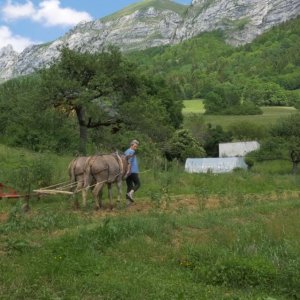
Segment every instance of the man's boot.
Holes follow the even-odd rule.
[[[134,190],[132,190],[126,194],[126,198],[132,202],[134,202],[133,196],[134,192]]]

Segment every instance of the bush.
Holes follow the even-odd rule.
[[[205,157],[206,155],[205,151],[198,141],[196,141],[192,136],[188,130],[182,129],[177,131],[176,131],[172,138],[171,139],[167,144],[165,147],[164,152],[165,155],[168,160],[178,159],[179,161],[183,162],[189,157]]]
[[[247,165],[250,170],[254,165],[254,163],[255,163],[253,158],[249,157],[246,156],[245,158],[245,162]]]
[[[287,149],[286,149],[284,140],[280,138],[269,138],[261,142],[261,146],[260,149],[252,152],[246,157],[251,158],[257,161],[262,161],[271,160],[284,159],[288,157]]]
[[[220,114],[225,115],[259,115],[263,113],[263,112],[260,107],[251,102],[246,102],[241,104],[229,107],[221,111],[219,111]]]
[[[261,140],[261,139],[266,137],[267,135],[267,131],[266,127],[263,126],[249,121],[239,121],[231,124],[228,129],[231,133],[233,138],[239,140]]]

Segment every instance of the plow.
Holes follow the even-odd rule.
[[[25,202],[22,208],[24,211],[28,211],[29,209],[29,204],[30,194],[22,194],[18,192],[13,188],[2,183],[0,183],[0,200],[3,199],[14,199],[23,198],[24,202]]]
[[[0,199],[5,198],[20,198],[25,196],[19,193],[14,189],[13,188],[2,183],[0,183]]]
[[[0,200],[3,199],[23,199],[25,203],[24,203],[23,207],[22,207],[24,211],[28,211],[29,209],[29,200],[34,196],[40,199],[40,196],[45,195],[56,195],[58,194],[73,195],[80,191],[74,192],[70,191],[70,188],[71,189],[77,185],[77,183],[76,182],[72,183],[67,182],[65,182],[42,188],[33,190],[34,194],[32,193],[20,193],[12,187],[0,182]]]

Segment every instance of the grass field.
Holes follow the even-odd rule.
[[[191,113],[201,113],[201,114],[205,112],[204,105],[203,106],[203,101],[200,99],[196,99],[194,100],[184,100],[183,103],[184,107],[183,110],[183,114],[185,115]]]
[[[214,126],[217,125],[221,125],[225,129],[229,127],[232,124],[237,122],[246,121],[252,122],[258,125],[264,125],[268,126],[275,123],[279,119],[287,117],[293,113],[298,111],[292,107],[262,107],[263,113],[262,115],[249,115],[244,116],[240,115],[236,116],[216,115],[204,115],[205,110],[204,109],[203,102],[200,100],[184,100],[184,106],[183,113],[186,119],[191,114],[198,114],[202,115],[206,123],[210,123]]]
[[[170,165],[167,171],[161,166],[153,164],[147,171],[141,174],[142,188],[137,194],[136,204],[130,207],[121,206],[111,211],[107,207],[101,211],[94,211],[91,198],[86,209],[75,210],[71,199],[61,196],[46,196],[39,199],[33,198],[30,203],[31,209],[26,214],[22,209],[22,201],[14,199],[0,199],[0,299],[250,299],[300,299],[300,293],[300,230],[300,178],[290,174],[291,164],[283,160],[254,165],[251,172],[239,171],[228,174],[188,174],[176,163]],[[67,179],[66,170],[70,157],[36,154],[18,149],[11,149],[0,145],[0,180],[26,189],[25,180],[15,175],[26,166],[27,178],[39,178],[38,173],[48,178],[48,182],[32,181],[32,187],[56,183]]]

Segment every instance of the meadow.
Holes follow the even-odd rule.
[[[242,121],[245,122],[252,122],[258,125],[264,125],[268,126],[275,123],[281,118],[287,117],[294,113],[298,111],[293,107],[274,106],[270,107],[262,107],[263,115],[238,115],[234,116],[230,115],[205,115],[204,113],[205,111],[203,103],[201,99],[196,100],[184,100],[183,103],[184,106],[183,111],[184,116],[187,118],[192,114],[198,114],[203,116],[205,123],[209,123],[214,126],[219,125],[226,129],[231,125]]]
[[[30,209],[27,213],[22,210],[23,201],[16,199],[0,199],[0,299],[299,299],[300,265],[299,221],[300,205],[299,176],[290,175],[291,165],[285,161],[267,162],[254,165],[250,172],[238,170],[232,173],[219,175],[207,174],[188,174],[183,171],[183,166],[177,163],[157,163],[147,166],[141,155],[142,170],[141,177],[142,185],[134,205],[126,208],[123,202],[110,211],[107,206],[101,211],[95,211],[91,198],[86,209],[75,209],[72,200],[67,196],[44,196],[40,198],[32,197],[30,201]],[[0,146],[0,180],[27,193],[28,178],[35,179],[30,188],[40,187],[67,180],[67,166],[71,157],[32,153],[24,150]]]

